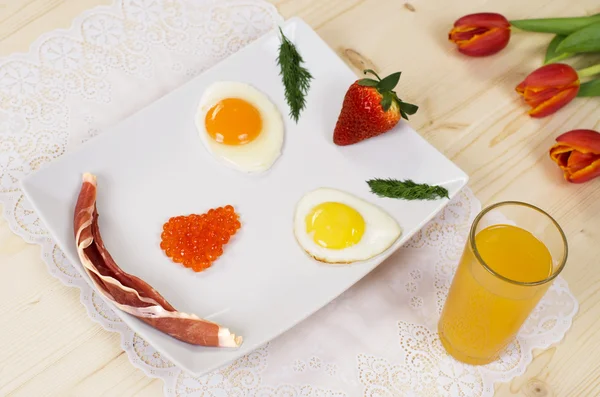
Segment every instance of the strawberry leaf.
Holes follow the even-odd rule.
[[[392,91],[398,83],[400,78],[401,72],[396,72],[386,77],[380,81],[377,87],[378,89],[381,93],[386,92]]]
[[[408,120],[408,115],[412,115],[416,113],[418,109],[418,106],[408,103],[402,101],[397,95],[395,91],[392,91],[391,94],[393,98],[393,99],[397,104],[400,110],[401,117],[407,120]]]
[[[401,75],[401,72],[394,73],[382,79],[371,69],[365,69],[363,74],[372,73],[379,81],[367,78],[358,80],[358,85],[369,87],[375,87],[382,96],[380,103],[383,111],[387,112],[394,103],[398,106],[402,118],[408,120],[408,116],[416,113],[418,109],[418,106],[408,103],[403,102],[397,95],[397,93],[393,90],[398,83]]]
[[[416,113],[418,109],[418,106],[416,105],[400,101],[400,109],[404,112],[409,115],[412,115]]]
[[[387,92],[385,94],[384,92],[381,102],[381,104],[383,111],[387,111],[391,106],[393,101],[393,97],[391,93]]]
[[[371,87],[375,87],[377,86],[379,82],[375,80],[364,78],[366,79],[362,79],[358,80],[358,84],[361,86]]]

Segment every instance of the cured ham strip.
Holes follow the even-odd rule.
[[[140,319],[155,328],[173,337],[188,343],[196,345],[222,347],[239,347],[242,342],[242,337],[231,333],[228,329],[194,315],[177,311],[172,305],[153,288],[144,281],[137,277],[124,272],[116,263],[103,244],[98,225],[98,214],[96,208],[96,198],[97,190],[96,177],[86,172],[83,176],[83,181],[74,212],[74,232],[79,258],[86,272],[90,277],[99,292],[119,309]]]

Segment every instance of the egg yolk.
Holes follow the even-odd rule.
[[[262,119],[259,110],[247,101],[239,98],[225,98],[216,103],[207,113],[205,119],[205,124],[208,134],[217,142],[229,145],[243,145],[252,141],[258,137],[262,129]]]
[[[322,247],[330,249],[343,249],[357,244],[361,239],[364,233],[365,227],[365,222],[360,213],[351,207],[345,204],[337,202],[326,202],[318,205],[306,216],[306,229],[309,234],[314,232],[313,238],[316,244]]]

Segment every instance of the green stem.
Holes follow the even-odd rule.
[[[597,74],[600,74],[600,64],[597,64],[577,71],[579,77],[582,78],[593,76]]]
[[[363,70],[363,72],[364,74],[371,73],[376,76],[378,80],[381,81],[381,79],[375,71],[371,69],[367,69]]]
[[[568,58],[574,55],[571,53],[563,53],[553,58],[549,59],[544,62],[544,65],[554,63],[556,63],[560,61]]]

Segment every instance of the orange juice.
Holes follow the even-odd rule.
[[[475,234],[475,249],[468,243],[456,273],[438,325],[441,342],[449,353],[458,360],[471,364],[485,364],[495,360],[499,354],[512,340],[532,310],[546,291],[550,283],[538,285],[524,285],[519,283],[533,283],[542,281],[552,274],[552,257],[546,246],[531,233],[519,227],[501,224],[488,227]],[[481,263],[481,259],[492,271],[488,270]],[[478,261],[476,253],[480,256]]]

